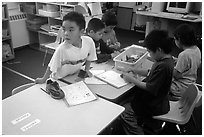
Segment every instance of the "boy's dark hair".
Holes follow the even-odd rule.
[[[172,42],[169,36],[168,37],[168,32],[164,30],[154,30],[150,32],[146,37],[144,41],[144,46],[148,49],[154,52],[157,52],[155,51],[159,48],[162,49],[164,53],[169,54],[171,52],[172,46]]]
[[[187,24],[182,24],[178,26],[174,32],[174,36],[177,40],[181,40],[180,41],[185,47],[189,47],[196,44],[196,40],[195,31],[193,27]]]
[[[80,13],[76,12],[72,11],[74,12],[70,12],[66,14],[63,18],[63,21],[67,21],[68,20],[73,22],[77,22],[75,23],[79,26],[80,30],[85,29],[85,26],[86,24],[84,16]]]
[[[96,18],[92,18],[89,22],[87,27],[86,32],[90,32],[92,29],[95,33],[105,28],[105,25],[104,24],[100,19]]]
[[[103,14],[102,18],[102,22],[104,22],[106,26],[113,26],[117,25],[117,20],[116,16],[113,12],[109,11],[107,12],[104,14]]]

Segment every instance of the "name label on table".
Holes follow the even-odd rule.
[[[29,123],[22,127],[21,128],[22,131],[24,132],[29,129],[38,124],[39,122],[40,124],[40,120],[38,119],[35,120]]]
[[[16,124],[27,118],[31,116],[31,114],[29,113],[27,113],[11,121],[11,123],[15,125]]]

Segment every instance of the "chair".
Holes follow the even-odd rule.
[[[199,88],[199,91],[198,93],[200,97],[197,101],[195,107],[196,108],[200,107],[202,104],[202,89],[201,90],[200,88],[202,88],[202,86],[202,85],[196,83],[195,85],[198,87],[201,87]],[[194,116],[194,113],[192,113],[192,119],[194,124],[197,130],[198,127]]]
[[[55,42],[51,43],[42,44],[44,45],[46,49],[43,61],[42,66],[44,66],[45,60],[47,55],[48,49],[56,50],[57,47],[63,42],[63,38],[62,27],[58,30],[57,36]]]
[[[180,100],[175,102],[171,101],[170,102],[170,111],[166,114],[157,116],[153,116],[154,119],[160,120],[168,122],[175,123],[178,130],[180,134],[182,133],[179,127],[179,125],[183,125],[187,123],[191,117],[191,116],[196,105],[200,99],[201,97],[201,93],[200,95],[198,87],[195,84],[191,84],[186,90],[186,91],[182,96]]]
[[[22,91],[36,84],[34,83],[27,83],[29,84],[25,84],[13,89],[12,91],[12,95],[13,95]]]

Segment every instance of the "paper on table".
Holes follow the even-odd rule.
[[[112,70],[108,70],[110,71],[107,71],[101,74],[95,76],[98,78],[104,81],[117,88],[123,87],[124,86],[128,84],[124,79],[119,76],[122,75]]]
[[[97,75],[105,72],[105,70],[95,70],[91,69],[90,71],[93,75]]]
[[[85,78],[84,82],[87,84],[108,84],[94,77],[89,77],[91,78]]]
[[[88,102],[93,101],[97,99],[97,96],[92,92],[91,91],[86,85],[83,81],[78,82],[73,84],[71,84],[60,88],[64,91],[65,95],[65,98],[69,104],[70,106],[75,105],[76,105]]]

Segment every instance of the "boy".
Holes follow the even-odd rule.
[[[85,62],[85,71],[90,75],[91,73],[89,72],[91,60],[92,61],[98,60],[97,59],[95,46],[93,41],[90,37],[86,36],[82,36],[84,32],[85,26],[85,20],[82,14],[75,12],[70,12],[63,17],[62,30],[63,28],[63,36],[65,41],[58,47],[52,57],[45,73],[43,77],[41,78],[37,78],[34,83],[43,83],[50,77],[54,79],[59,79],[64,77],[70,74],[73,74],[79,70]]]
[[[151,57],[155,61],[145,80],[146,82],[139,81],[138,79],[127,73],[122,73],[122,77],[128,82],[134,83],[137,87],[132,88],[135,95],[133,99],[132,99],[130,103],[124,105],[126,109],[123,114],[122,112],[121,119],[121,124],[126,134],[144,134],[140,126],[138,126],[138,122],[142,122],[144,126],[148,127],[154,131],[160,128],[161,124],[159,121],[152,119],[152,116],[164,114],[168,112],[170,108],[169,104],[168,95],[172,79],[173,73],[173,68],[174,64],[171,54],[170,56],[171,48],[171,44],[170,40],[166,31],[158,30],[154,30],[149,33],[145,39],[144,44],[149,52]],[[147,75],[148,71],[142,73]]]
[[[102,39],[106,44],[108,46],[115,49],[119,49],[120,48],[120,44],[117,39],[116,36],[116,32],[115,34],[114,28],[117,24],[117,20],[116,16],[113,12],[110,11],[106,12],[104,15],[103,13],[102,20],[103,21],[105,25],[105,29],[104,34],[102,38]]]
[[[196,45],[196,39],[194,30],[190,25],[186,24],[181,24],[183,25],[178,26],[175,31],[174,34],[174,38],[176,46],[183,50],[179,55],[177,61],[176,65],[174,69],[173,78],[170,93],[170,100],[172,100],[176,101],[180,99],[182,95],[185,91],[189,84],[195,83],[197,78],[197,70],[201,63],[201,53],[199,49]]]
[[[86,31],[88,36],[89,36],[94,40],[96,49],[97,57],[97,61],[95,62],[100,63],[108,61],[108,60],[113,58],[119,54],[119,52],[114,52],[114,50],[106,45],[106,43],[104,43],[102,39],[101,39],[103,35],[105,26],[101,20],[97,18],[93,18],[89,21]]]

